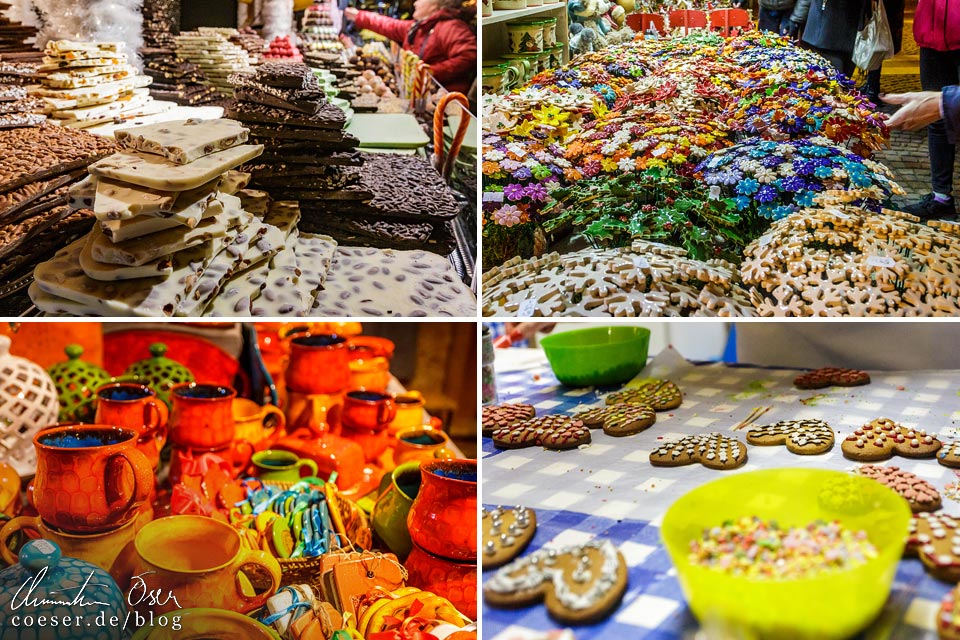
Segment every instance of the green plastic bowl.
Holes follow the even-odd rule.
[[[544,337],[540,343],[555,375],[562,384],[575,387],[622,384],[632,378],[646,366],[650,334],[648,329],[640,327],[618,326],[608,326],[560,332]]]
[[[849,638],[866,627],[880,612],[889,595],[895,572],[906,542],[911,512],[907,502],[892,490],[871,479],[836,471],[813,469],[778,469],[738,473],[710,482],[681,496],[667,511],[660,532],[692,612],[704,626],[735,637],[801,640],[823,640]],[[757,516],[766,520],[776,520],[782,527],[805,526],[814,520],[839,521],[847,528],[866,531],[870,541],[877,549],[879,556],[851,570],[826,573],[823,577],[781,580],[765,580],[731,576],[706,567],[692,565],[689,560],[689,542],[701,536],[704,529],[744,516]]]

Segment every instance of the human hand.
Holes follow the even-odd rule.
[[[787,35],[790,39],[795,40],[799,37],[800,30],[802,26],[802,24],[791,20],[789,24]]]
[[[508,335],[512,336],[518,334],[524,339],[532,339],[538,332],[545,333],[550,333],[556,326],[556,322],[525,322],[515,323],[507,322],[505,325]]]
[[[359,11],[356,7],[346,7],[343,11],[343,16],[346,20],[355,21],[358,15]]]
[[[883,94],[879,97],[883,102],[902,106],[897,112],[887,120],[887,124],[890,129],[896,129],[915,130],[941,119],[941,92],[927,91],[925,92],[913,92],[901,94]]]

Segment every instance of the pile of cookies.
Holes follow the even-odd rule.
[[[233,86],[228,79],[231,75],[238,73],[252,73],[253,69],[250,53],[239,45],[230,41],[230,36],[237,35],[236,30],[201,27],[197,31],[183,32],[175,38],[175,49],[177,56],[198,65],[208,84],[224,94],[232,94]]]
[[[89,230],[94,218],[91,211],[72,212],[67,206],[68,188],[86,174],[86,166],[115,151],[117,147],[112,140],[79,130],[44,124],[40,126],[19,128],[0,131],[0,147],[3,151],[3,161],[0,165],[0,281],[9,282],[31,271],[36,263],[46,258],[78,234]]]
[[[755,314],[746,292],[741,286],[735,266],[719,260],[703,262],[689,258],[684,249],[635,239],[631,247],[598,250],[588,249],[562,255],[554,253],[527,260],[517,257],[483,274],[483,315],[560,316],[751,316]]]
[[[849,204],[850,194],[824,193],[814,208],[807,208],[776,222],[767,233],[747,246],[739,271],[744,284],[750,286],[750,297],[760,316],[888,316],[892,315],[921,316],[955,315],[960,313],[960,224],[936,221],[926,225],[908,214],[885,209],[880,213],[873,213]]]
[[[31,95],[38,97],[43,101],[45,111],[64,126],[84,128],[104,123],[159,113],[173,107],[172,103],[152,100],[147,87],[151,81],[150,76],[139,75],[136,69],[129,63],[123,50],[124,44],[119,42],[80,42],[58,40],[48,42],[44,51],[43,63],[39,68],[42,86],[31,90]]]
[[[46,115],[37,112],[43,107],[42,101],[37,98],[28,96],[27,90],[24,86],[9,84],[0,84],[0,129],[5,129],[29,126],[38,126],[46,120]]]
[[[281,228],[261,221],[243,209],[239,198],[233,194],[243,183],[243,178],[224,181],[227,172],[262,152],[262,146],[245,144],[248,133],[238,122],[222,120],[187,120],[135,127],[117,132],[116,138],[123,150],[88,166],[89,177],[71,189],[74,206],[91,206],[99,224],[85,237],[72,243],[35,269],[30,295],[36,305],[47,313],[81,315],[199,316],[227,278],[237,272],[272,258],[288,239]]]

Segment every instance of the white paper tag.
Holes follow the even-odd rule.
[[[892,258],[888,256],[871,255],[866,258],[866,263],[868,266],[883,267],[892,267],[896,265],[896,261]]]
[[[501,191],[495,191],[493,192],[484,192],[482,198],[483,202],[489,202],[502,203],[504,200],[504,193]]]
[[[521,146],[515,143],[507,144],[507,149],[520,158],[526,157],[527,153]]]
[[[650,268],[650,264],[646,258],[642,256],[635,256],[633,259],[633,264],[636,269],[645,269]]]
[[[529,298],[522,301],[520,305],[517,313],[518,317],[533,317],[536,310],[536,302],[533,298]]]
[[[666,153],[666,151],[667,151],[665,147],[658,147],[651,152],[651,156],[658,157]]]
[[[759,238],[758,243],[761,247],[771,244],[774,238],[772,234],[765,234]]]
[[[839,219],[845,220],[849,220],[850,216],[843,212],[839,210],[835,209],[831,209],[830,213],[835,217]]]
[[[708,198],[711,200],[719,200],[721,195],[721,188],[716,185],[710,186]]]

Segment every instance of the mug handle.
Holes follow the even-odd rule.
[[[242,601],[250,606],[251,611],[262,607],[268,599],[274,595],[280,586],[281,574],[278,561],[266,552],[261,550],[249,550],[241,548],[240,555],[237,561],[235,573],[235,590]],[[250,565],[257,566],[267,571],[271,578],[271,587],[259,595],[248,596],[242,592],[239,576],[244,567]]]
[[[382,425],[391,422],[396,415],[396,405],[393,398],[389,398],[378,404],[377,413],[377,422]]]
[[[144,409],[143,422],[145,427],[142,439],[155,439],[158,450],[162,448],[167,436],[167,422],[168,412],[164,403],[154,400],[150,400],[144,404]]]
[[[39,516],[35,517],[29,516],[20,516],[7,522],[0,530],[0,554],[7,565],[13,565],[17,564],[19,560],[18,556],[8,547],[8,541],[11,536],[17,532],[23,530],[36,532],[38,537],[43,537],[38,527],[40,520]]]
[[[263,405],[264,415],[261,424],[266,433],[265,438],[272,439],[274,435],[284,432],[286,425],[286,417],[282,410],[271,404]],[[266,421],[272,415],[276,421],[273,427],[266,427]]]
[[[151,464],[144,454],[134,448],[128,451],[120,451],[110,456],[104,467],[104,481],[107,492],[118,495],[117,499],[107,506],[111,514],[122,511],[135,502],[143,503],[147,500],[155,485],[155,478]],[[133,492],[129,499],[124,500],[119,487],[119,474],[111,474],[112,463],[116,458],[121,458],[130,466],[134,476],[134,487]]]
[[[234,477],[238,477],[249,465],[253,455],[255,452],[255,448],[253,444],[246,440],[236,440],[233,445],[234,449],[238,452],[245,451],[245,453],[239,453],[240,458],[234,458],[232,465]]]
[[[306,466],[310,471],[310,476],[317,476],[318,472],[318,468],[316,463],[314,460],[307,458],[301,458],[298,462],[297,467],[297,471],[302,477],[301,470]]]

